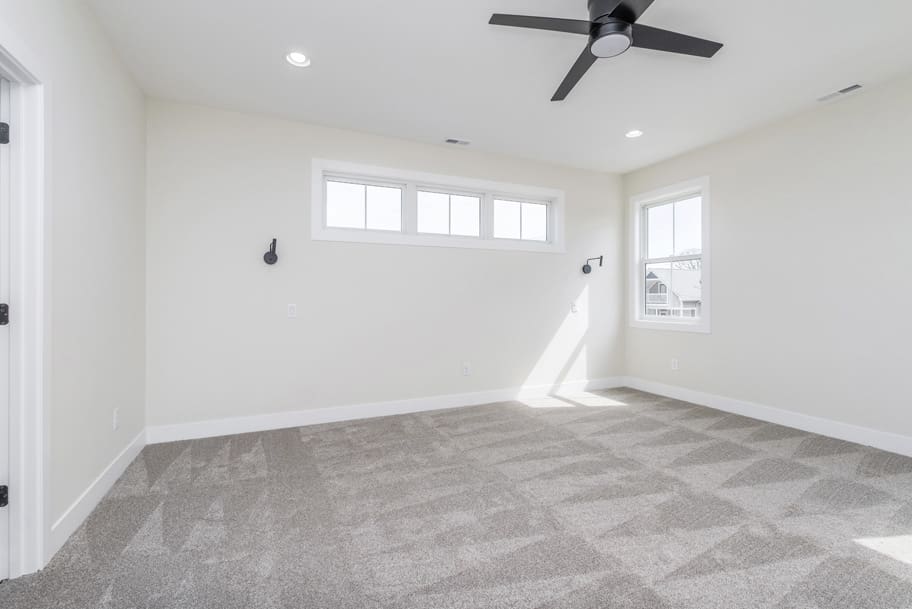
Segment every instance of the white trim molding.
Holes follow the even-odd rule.
[[[501,250],[549,253],[565,253],[564,230],[565,194],[561,190],[371,166],[340,161],[313,159],[311,169],[311,239],[319,241],[334,241],[362,243]],[[326,221],[326,201],[325,184],[327,177],[359,183],[373,183],[401,188],[403,193],[401,230],[348,229],[328,227]],[[476,237],[424,234],[417,233],[417,192],[422,189],[475,196],[481,200],[480,221],[480,235]],[[493,210],[495,197],[512,201],[545,204],[548,209],[548,232],[547,241],[493,238]]]
[[[123,474],[127,468],[140,453],[145,445],[146,434],[143,430],[128,444],[86,489],[67,509],[51,528],[46,551],[48,557],[52,557],[66,542],[75,531],[79,528]]]
[[[50,336],[44,331],[49,325],[50,271],[48,267],[50,244],[47,161],[49,154],[47,103],[49,83],[40,76],[44,73],[35,57],[12,30],[0,20],[0,74],[12,83],[11,149],[16,164],[11,176],[10,227],[11,272],[10,377],[9,441],[10,461],[10,577],[16,577],[37,571],[45,566],[48,556],[44,550],[47,536],[48,507],[46,487],[48,421],[46,399],[49,380]]]
[[[306,426],[320,424],[471,406],[515,400],[540,398],[552,395],[569,395],[580,392],[615,388],[623,386],[625,380],[619,377],[585,381],[577,381],[553,385],[530,386],[399,400],[274,413],[261,415],[211,420],[167,425],[149,426],[146,431],[146,443],[151,444]]]
[[[629,377],[624,384],[628,387],[642,391],[704,406],[729,413],[740,415],[866,446],[894,453],[912,457],[912,437],[828,419],[803,414],[797,412],[694,390],[678,386],[665,384],[635,377]]]
[[[636,328],[705,333],[711,333],[711,281],[712,277],[711,238],[711,198],[709,177],[701,177],[631,197],[629,210],[630,250],[629,257],[629,325]],[[646,237],[646,227],[643,218],[645,208],[697,195],[702,198],[702,247],[700,255],[692,257],[701,261],[701,304],[700,316],[697,320],[645,317],[644,295],[645,265],[644,256]],[[651,262],[671,262],[673,258],[649,261]]]

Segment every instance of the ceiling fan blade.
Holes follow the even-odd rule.
[[[635,47],[695,56],[709,58],[713,57],[723,46],[723,44],[678,33],[638,24],[634,24],[632,34],[633,39],[632,46]]]
[[[590,52],[590,45],[587,45],[553,96],[551,101],[563,101],[584,75],[595,62],[597,57]]]
[[[489,22],[490,24],[526,28],[589,35],[593,25],[588,21],[520,15],[493,14]]]
[[[650,7],[654,0],[622,0],[619,6],[611,13],[610,17],[622,20],[628,23],[633,23],[639,19],[646,10]]]

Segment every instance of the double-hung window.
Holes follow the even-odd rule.
[[[331,161],[314,160],[313,164],[312,213],[312,238],[318,240],[550,252],[563,252],[563,230],[564,196],[561,191],[537,187],[388,169]]]
[[[709,196],[709,181],[704,178],[634,197],[631,203],[632,230],[631,309],[631,325],[637,327],[704,332],[710,332]]]

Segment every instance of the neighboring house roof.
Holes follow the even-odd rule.
[[[699,270],[674,270],[674,282],[671,281],[672,272],[671,269],[656,269],[650,271],[646,278],[649,279],[655,279],[669,287],[670,291],[674,293],[680,301],[700,301],[702,298],[701,279],[703,273]]]

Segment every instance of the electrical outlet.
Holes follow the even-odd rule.
[[[670,363],[671,369],[671,370],[676,371],[680,370],[679,369],[679,360],[676,358],[672,358]]]
[[[287,317],[290,318],[297,318],[297,308],[296,304],[288,304],[287,307]]]
[[[116,432],[119,428],[119,408],[113,409],[112,422],[112,429]]]
[[[471,363],[469,362],[463,362],[462,367],[462,372],[463,376],[467,377],[471,375]]]
[[[576,302],[572,302],[570,307],[571,313],[575,313],[574,314],[578,313],[579,309],[579,308]]]

